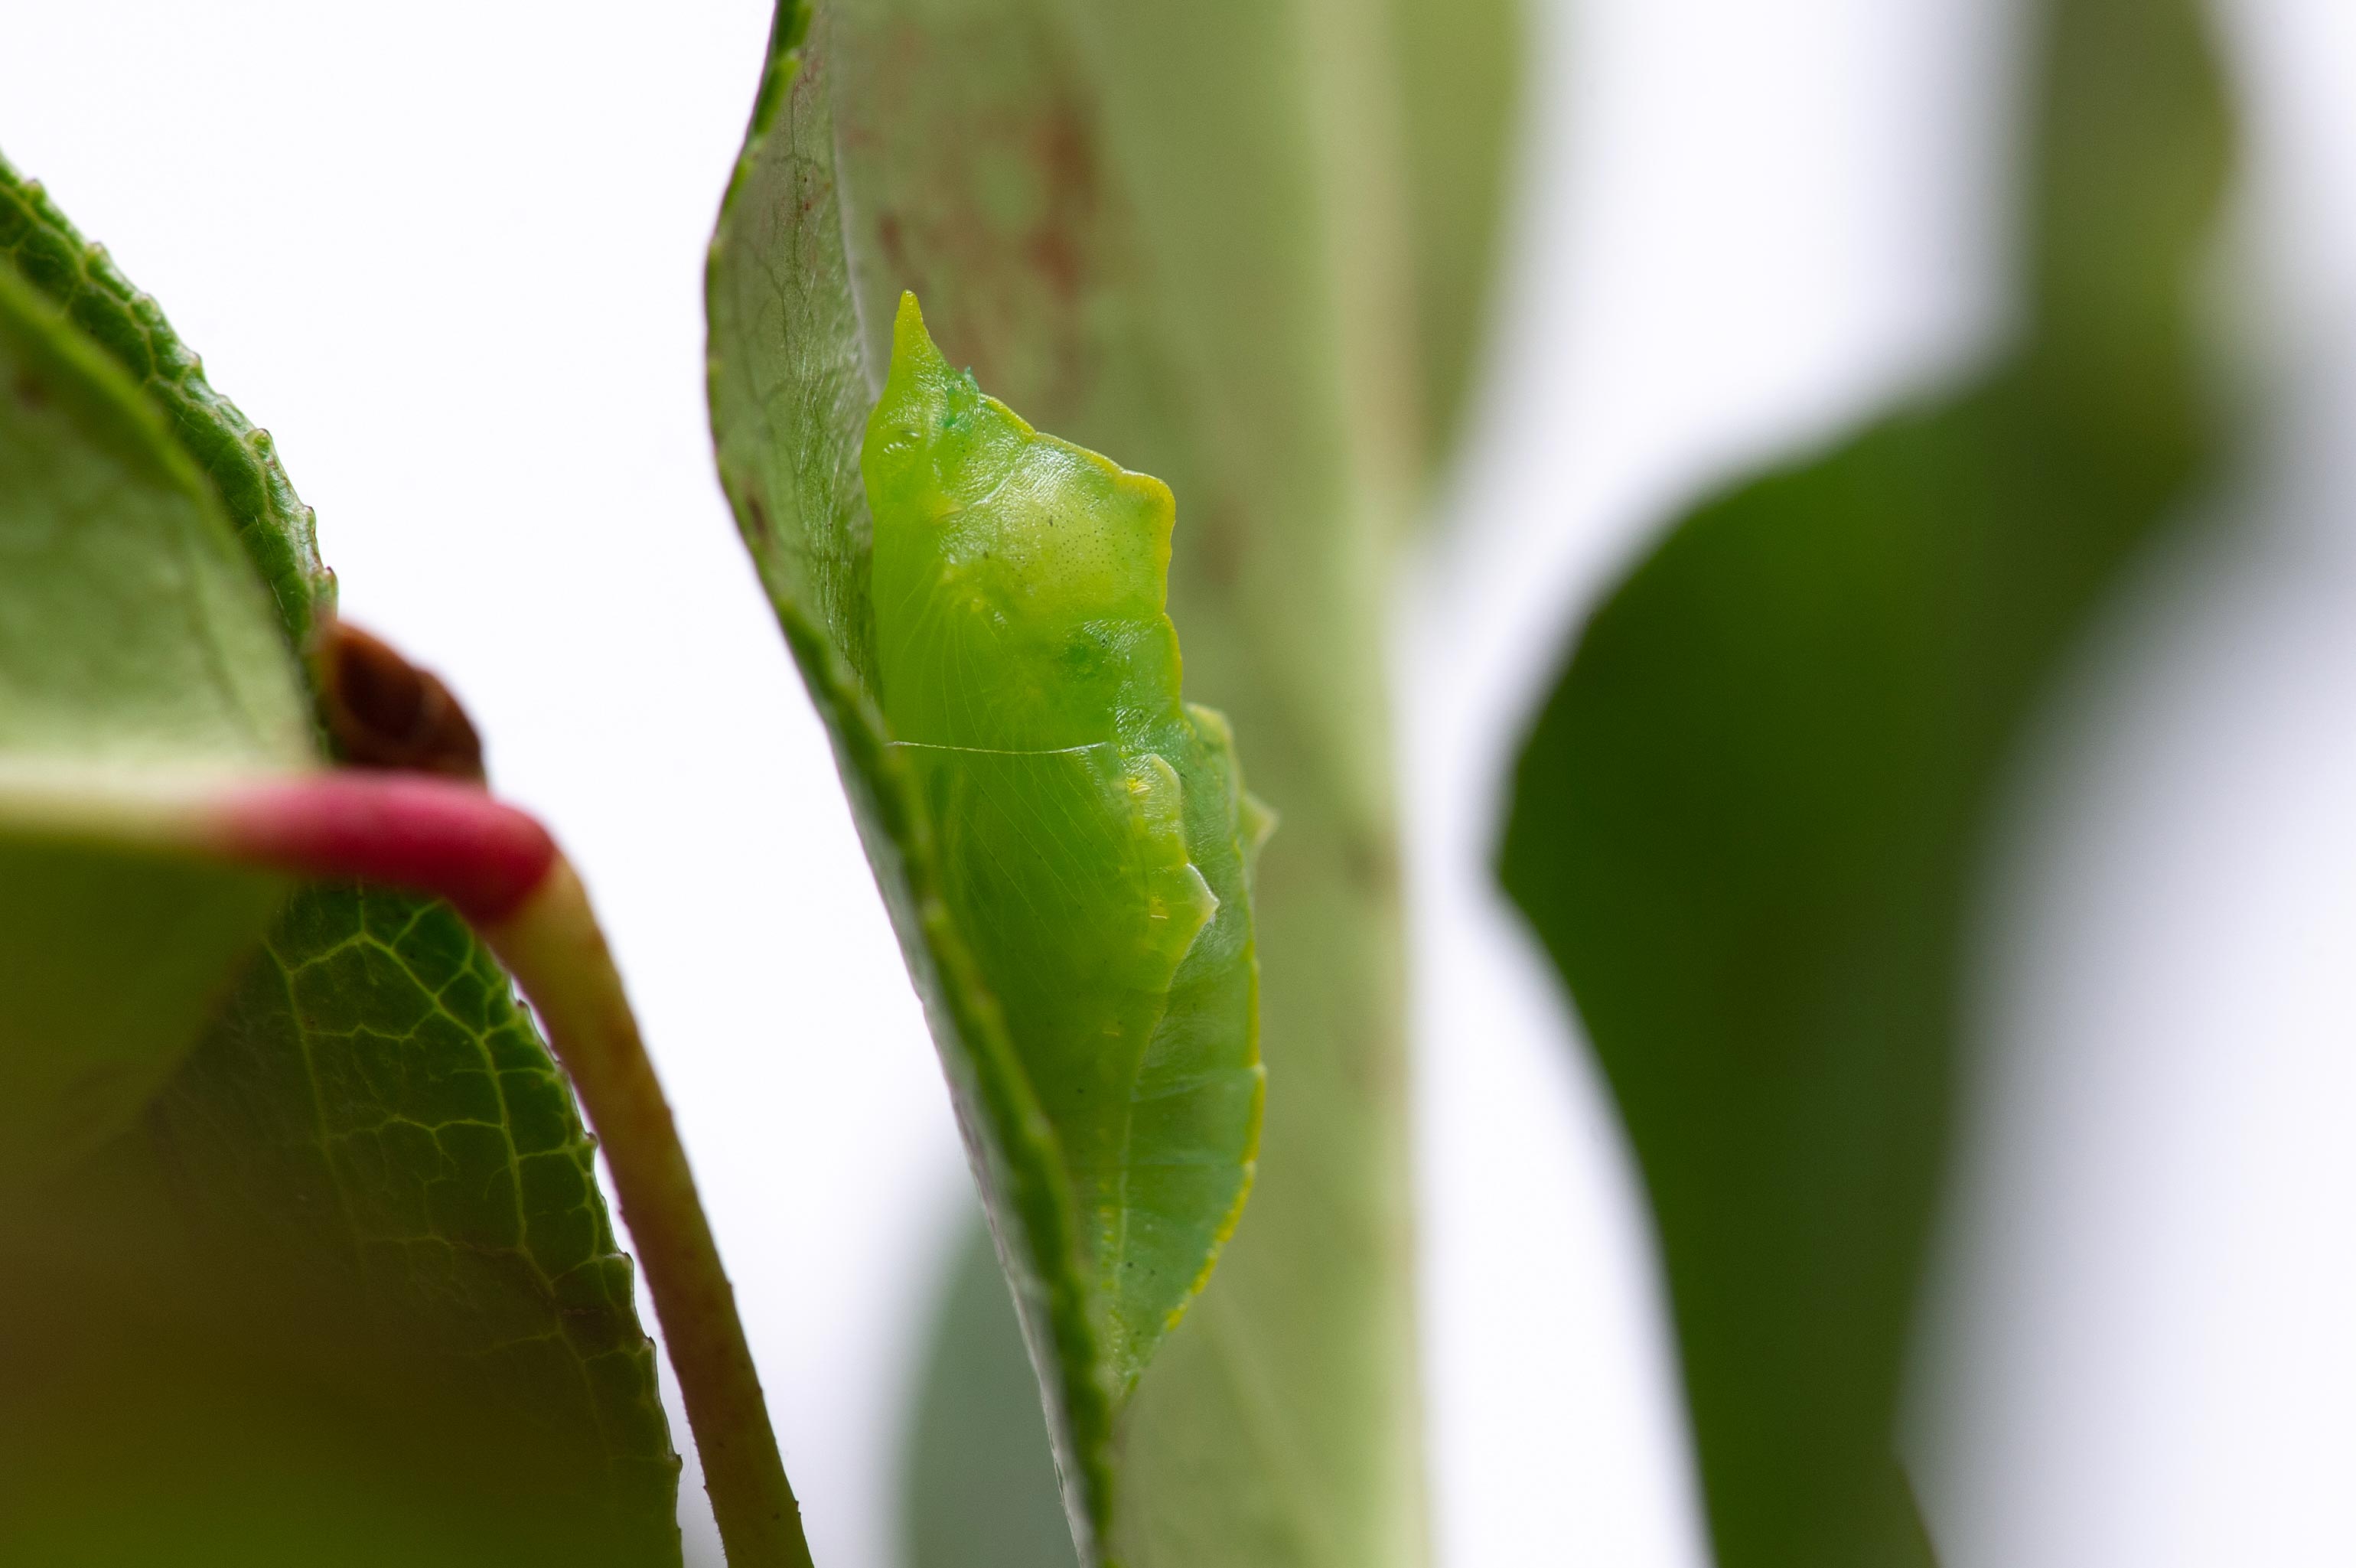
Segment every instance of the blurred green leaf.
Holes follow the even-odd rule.
[[[0,267],[0,777],[61,789],[131,788],[157,776],[286,771],[311,756],[303,704],[286,653],[211,489],[124,377],[38,295]],[[0,1193],[62,1168],[127,1122],[189,1046],[238,961],[259,940],[284,888],[276,879],[154,854],[76,843],[0,816]]]
[[[120,328],[145,308],[157,330],[139,342],[151,367],[159,354],[181,370],[180,392],[203,384],[151,308],[0,158],[0,779],[69,792],[134,790],[190,777],[286,772],[316,759],[300,679],[236,536],[241,521],[189,452],[189,423],[77,322]],[[103,848],[0,819],[0,1193],[63,1168],[127,1123],[188,1048],[239,961],[257,943],[285,888],[279,879],[122,847]]]
[[[1071,1536],[1061,1508],[1054,1460],[1020,1324],[987,1230],[978,1223],[959,1236],[936,1312],[933,1337],[921,1367],[901,1505],[907,1542],[902,1568],[1068,1568],[1074,1562]]]
[[[1522,0],[1390,0],[1391,24],[1404,140],[1426,452],[1434,466],[1445,461],[1457,443],[1489,337],[1515,158],[1515,136],[1522,113],[1527,22]]]
[[[676,1563],[675,1472],[654,1372],[569,1090],[490,956],[447,908],[402,896],[283,882],[28,831],[0,825],[0,1147],[17,1187],[0,1219],[0,1560],[48,1563]],[[316,764],[297,650],[330,603],[301,509],[262,435],[209,388],[152,302],[132,291],[38,192],[0,166],[0,768],[10,778],[124,788]]]
[[[1922,1253],[1945,1157],[1957,1063],[1963,940],[1985,824],[2023,718],[2120,572],[2213,461],[2215,442],[2197,370],[2192,298],[2231,156],[2227,112],[2192,0],[2053,0],[2036,140],[2030,329],[2011,360],[1948,403],[1896,415],[1822,456],[1739,487],[1687,516],[1596,612],[1521,756],[1500,873],[1564,975],[1624,1115],[1657,1220],[1713,1533],[1725,1568],[1918,1563],[1928,1553],[1892,1449],[1892,1424]]]
[[[1381,677],[1387,550],[1418,490],[1412,277],[1387,13],[1299,2],[1098,7],[1052,0],[850,0],[819,12],[798,72],[773,71],[719,239],[713,279],[714,401],[723,474],[818,705],[828,717],[882,877],[927,987],[962,1102],[991,1105],[982,1179],[1050,1386],[1067,1487],[1110,1487],[1110,1466],[1087,1473],[1094,1396],[1037,1325],[1064,1322],[1044,1211],[1060,1197],[1021,1144],[1028,1108],[993,1092],[991,1020],[958,999],[961,954],[937,940],[913,811],[884,779],[865,681],[874,667],[863,590],[866,519],[849,455],[885,361],[892,303],[914,288],[948,354],[1044,429],[1166,479],[1179,499],[1170,607],[1185,636],[1187,689],[1228,713],[1254,785],[1284,816],[1255,882],[1269,1096],[1254,1199],[1205,1294],[1165,1343],[1121,1418],[1117,1554],[1131,1565],[1327,1563],[1372,1568],[1420,1562],[1425,1552],[1411,1321],[1398,892]]]

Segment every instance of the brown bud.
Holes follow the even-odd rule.
[[[331,620],[323,626],[321,644],[325,703],[329,726],[348,766],[365,768],[421,772],[482,782],[485,775],[480,737],[461,705],[437,676],[414,665],[387,643],[345,622]]]

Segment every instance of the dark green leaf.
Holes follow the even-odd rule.
[[[1945,404],[1897,415],[1820,457],[1737,488],[1686,518],[1595,614],[1522,755],[1501,863],[1503,878],[1563,972],[1625,1117],[1657,1219],[1718,1556],[1730,1568],[1919,1563],[1927,1552],[1893,1453],[1891,1427],[1923,1248],[1943,1169],[1956,1073],[1963,930],[1985,820],[2023,715],[2130,555],[2184,499],[2214,450],[2196,373],[2190,300],[2229,159],[2226,113],[2191,0],[2054,0],[2038,137],[2032,330],[2011,361]]]

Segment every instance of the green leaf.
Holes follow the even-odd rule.
[[[1021,1327],[986,1229],[976,1223],[958,1238],[945,1290],[936,1308],[936,1327],[918,1375],[919,1402],[913,1413],[901,1498],[906,1544],[903,1568],[1072,1568],[1074,1550],[1058,1497],[1055,1467]]]
[[[1408,216],[1410,225],[1426,453],[1433,466],[1444,461],[1457,443],[1490,330],[1495,282],[1505,233],[1515,132],[1521,110],[1527,21],[1521,0],[1390,0],[1392,42],[1404,135]]]
[[[36,182],[27,182],[0,156],[0,252],[19,278],[44,295],[136,381],[183,449],[216,487],[241,541],[273,599],[289,647],[304,652],[316,621],[335,609],[334,578],[317,558],[312,510],[293,492],[268,433],[257,428],[207,383],[198,357],[179,341],[155,300],[133,287],[101,248],[84,240]]]
[[[1094,1532],[1110,1511],[1112,1388],[1080,1263],[1077,1210],[1054,1133],[1020,1063],[975,955],[948,907],[913,764],[893,747],[873,695],[874,628],[868,568],[871,526],[857,464],[871,400],[841,245],[823,38],[805,39],[809,14],[790,3],[780,8],[747,142],[723,206],[706,284],[712,340],[710,390],[720,475],[813,701],[828,725],[862,835],[926,1009],[1044,1388],[1068,1512],[1085,1562],[1095,1562]]]
[[[1111,1467],[1089,1457],[1095,1394],[1059,1358],[1087,1317],[1037,1262],[1062,1194],[1020,1152],[1042,1108],[997,1089],[995,1020],[961,997],[970,952],[938,941],[948,893],[916,853],[920,815],[885,772],[866,564],[871,527],[852,460],[856,433],[882,383],[899,292],[924,297],[948,354],[1045,429],[1167,479],[1179,502],[1170,607],[1187,640],[1187,688],[1228,714],[1255,784],[1284,815],[1252,890],[1271,1088],[1253,1200],[1204,1294],[1162,1346],[1120,1418],[1115,1555],[1130,1563],[1414,1563],[1424,1551],[1412,1340],[1397,888],[1380,678],[1385,555],[1416,490],[1411,302],[1381,13],[1283,4],[1119,6],[863,0],[780,17],[772,69],[716,242],[711,290],[713,403],[723,478],[838,753],[940,1036],[963,1105],[1001,1093],[987,1117],[968,1114],[988,1197],[1051,1399],[1068,1496],[1102,1497]]]
[[[488,953],[447,907],[400,895],[284,883],[0,819],[0,1163],[13,1187],[0,1227],[11,1266],[1,1282],[0,1560],[47,1563],[676,1563],[675,1474],[654,1371],[569,1089]],[[330,598],[300,509],[261,435],[206,386],[154,304],[131,290],[31,187],[0,164],[0,784],[130,792],[316,765],[297,648]]]
[[[2222,92],[2191,0],[2054,0],[2037,144],[2030,332],[2008,362],[1944,404],[1899,413],[1821,456],[1738,487],[1687,516],[1595,613],[1520,757],[1500,873],[1562,972],[1627,1122],[1657,1221],[1718,1558],[1727,1568],[1922,1562],[1928,1553],[1892,1450],[1892,1424],[1928,1226],[1939,1194],[1959,1067],[1965,929],[1986,824],[2024,718],[2120,573],[2213,459],[2216,443],[2197,372],[2190,292],[2210,239],[2232,144]]]
[[[212,490],[126,378],[37,295],[0,268],[0,774],[57,786],[130,785],[160,774],[265,772],[300,768],[311,755],[304,707],[290,662]],[[284,889],[276,879],[138,851],[89,846],[0,820],[0,1192],[63,1168],[129,1121],[193,1040],[237,961],[259,939]]]
[[[297,894],[204,1040],[136,1125],[0,1225],[14,1266],[0,1287],[0,1343],[43,1348],[37,1374],[0,1380],[0,1458],[13,1479],[0,1498],[0,1558],[30,1563],[676,1563],[675,1476],[649,1345],[593,1176],[593,1151],[566,1086],[501,972],[447,907],[404,895],[314,886]]]

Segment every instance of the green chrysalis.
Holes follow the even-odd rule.
[[[886,385],[867,425],[861,463],[872,515],[876,684],[892,743],[913,765],[937,840],[945,899],[973,945],[1026,1073],[1059,1141],[1080,1209],[1080,1240],[1112,1370],[1123,1394],[1203,1283],[1237,1217],[1251,1178],[1262,1097],[1248,862],[1270,819],[1244,791],[1226,720],[1180,699],[1180,647],[1163,607],[1175,506],[1167,486],[1034,429],[947,363],[928,336],[913,295],[902,295]]]

